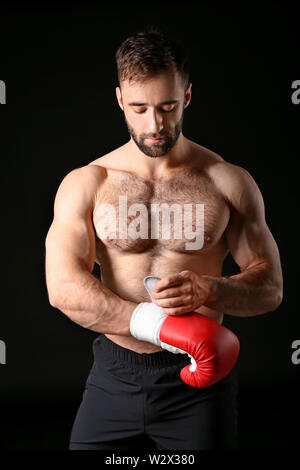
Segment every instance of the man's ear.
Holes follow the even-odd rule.
[[[190,81],[185,92],[185,97],[184,106],[184,110],[189,104],[191,99],[192,91],[191,92],[192,87],[192,83]]]
[[[117,86],[116,89],[116,95],[118,103],[121,109],[124,111],[122,97],[121,90],[119,86]]]

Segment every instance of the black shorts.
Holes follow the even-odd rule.
[[[191,388],[180,379],[180,370],[191,361],[186,354],[174,354],[167,351],[161,351],[150,354],[140,354],[117,345],[101,334],[93,343],[94,363],[87,380],[81,403],[72,428],[69,450],[128,449],[204,450],[237,448],[237,380],[236,365],[230,374],[216,384],[204,389]]]

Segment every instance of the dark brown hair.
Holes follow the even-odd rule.
[[[120,84],[123,80],[136,81],[141,81],[146,78],[152,77],[175,68],[181,74],[184,86],[187,87],[189,80],[189,68],[188,59],[183,47],[167,37],[160,31],[153,27],[149,27],[146,31],[138,32],[131,36],[125,39],[117,50],[115,55],[117,66],[118,79]]]

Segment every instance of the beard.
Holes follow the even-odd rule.
[[[147,135],[143,134],[138,137],[135,132],[126,119],[124,114],[126,124],[130,135],[136,144],[139,149],[146,155],[153,158],[161,157],[167,154],[174,146],[179,136],[182,129],[183,121],[183,113],[181,118],[172,131],[166,132],[159,135]],[[163,139],[159,142],[148,145],[146,143],[146,138],[159,138]]]

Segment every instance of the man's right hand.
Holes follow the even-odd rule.
[[[226,376],[232,369],[236,362],[239,352],[239,340],[231,331],[212,319],[196,312],[176,316],[164,314],[163,309],[152,303],[144,303],[138,304],[133,313],[130,322],[130,333],[139,340],[150,342],[174,353],[187,353],[192,359],[191,364],[183,368],[180,375],[183,381],[194,387],[204,388],[214,384]],[[147,278],[145,278],[144,283],[148,291]],[[151,277],[151,281],[158,279]],[[155,285],[151,282],[151,288]]]

